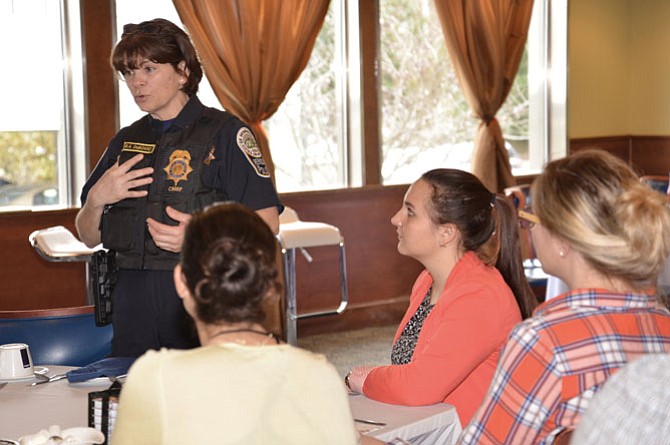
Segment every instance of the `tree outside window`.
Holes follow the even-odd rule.
[[[381,81],[382,177],[385,184],[413,182],[424,172],[437,167],[446,167],[470,170],[475,133],[479,120],[474,117],[466,101],[449,58],[440,24],[432,0],[380,0]],[[506,102],[497,115],[506,140],[513,167],[520,166],[527,159],[528,117],[529,104],[526,56],[524,58],[512,90]]]

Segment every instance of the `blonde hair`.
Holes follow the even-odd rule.
[[[654,281],[670,252],[670,210],[667,197],[642,184],[633,170],[622,160],[602,150],[585,150],[548,164],[532,186],[533,208],[543,227],[578,251],[595,270],[607,276],[615,276],[632,284]]]

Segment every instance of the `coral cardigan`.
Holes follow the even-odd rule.
[[[424,322],[411,362],[407,364],[376,367],[368,375],[363,386],[363,392],[367,397],[387,403],[416,406],[444,402],[455,405],[462,425],[467,425],[482,401],[492,379],[498,360],[500,349],[514,325],[521,321],[521,314],[512,292],[497,269],[486,265],[472,252],[468,252],[459,261],[451,272],[436,304]],[[414,284],[408,309],[396,332],[395,341],[417,309],[433,281],[429,273],[423,270]]]

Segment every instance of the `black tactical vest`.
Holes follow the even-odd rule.
[[[116,251],[116,263],[119,268],[134,269],[169,270],[178,263],[179,255],[156,247],[147,229],[146,218],[150,217],[165,224],[177,226],[177,222],[168,217],[165,211],[166,205],[182,212],[191,213],[215,202],[225,200],[222,192],[205,186],[202,180],[202,172],[212,157],[218,132],[233,115],[211,108],[205,108],[202,114],[189,126],[178,131],[159,134],[152,129],[150,118],[146,116],[128,127],[123,138],[120,159],[121,163],[141,152],[145,157],[132,168],[154,167],[153,182],[147,186],[149,191],[147,197],[127,199],[106,207],[101,218],[101,234],[104,247]]]

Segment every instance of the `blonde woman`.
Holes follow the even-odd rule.
[[[516,326],[503,350],[492,384],[482,405],[459,439],[460,444],[549,444],[559,434],[576,426],[593,396],[610,376],[627,363],[645,354],[670,352],[670,313],[655,292],[654,281],[670,250],[670,211],[666,197],[639,182],[635,173],[621,160],[603,151],[587,150],[550,163],[532,185],[533,211],[520,214],[530,229],[537,254],[546,272],[563,280],[571,290],[539,306],[532,317]]]

